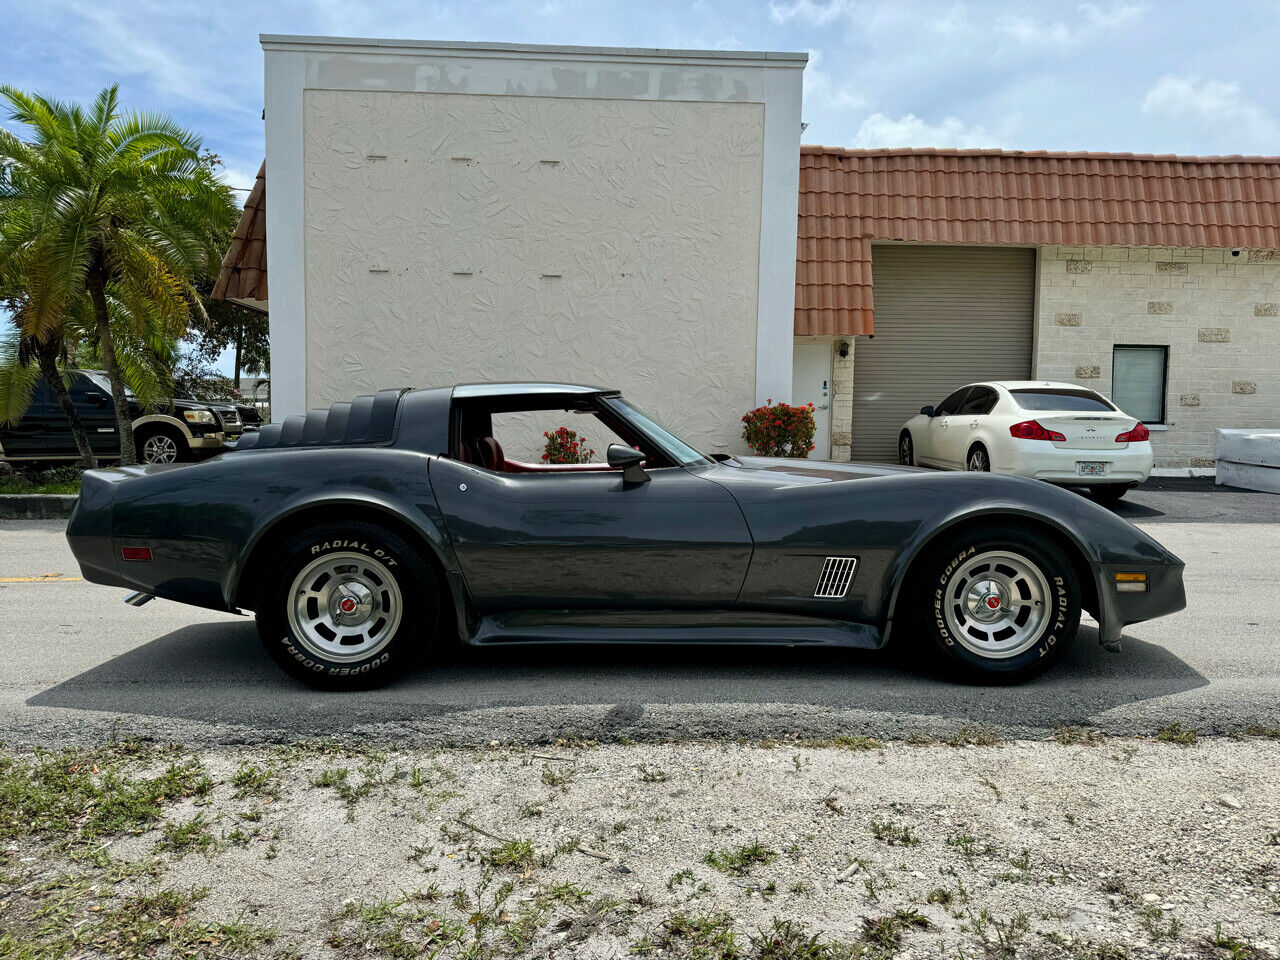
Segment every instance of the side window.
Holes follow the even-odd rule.
[[[610,443],[625,443],[612,429],[595,415],[563,410],[531,410],[510,412],[496,412],[491,415],[493,436],[501,445],[507,459],[533,465],[549,463],[543,457],[549,442],[562,429],[561,439],[551,445],[564,451],[565,458],[575,462],[604,464]],[[576,448],[569,449],[569,444],[576,444]]]
[[[989,388],[980,388],[974,388],[959,410],[960,415],[979,416],[989,414],[995,405],[997,398],[996,393]]]
[[[962,405],[971,388],[964,387],[947,397],[938,407],[935,412],[935,415],[953,415],[957,413]]]

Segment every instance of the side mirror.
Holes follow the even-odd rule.
[[[607,448],[607,461],[610,467],[623,470],[622,477],[624,482],[633,484],[648,482],[651,478],[643,468],[645,457],[644,453],[622,444],[614,443]]]
[[[935,408],[931,405],[925,405],[920,410],[920,414],[931,417],[935,415],[934,414]]]

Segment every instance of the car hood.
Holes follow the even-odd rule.
[[[732,458],[716,465],[723,470],[734,470],[736,476],[745,479],[752,479],[771,486],[797,486],[929,472],[918,468],[878,464],[818,461],[805,459],[744,456]]]

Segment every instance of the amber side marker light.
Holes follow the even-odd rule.
[[[1117,592],[1147,592],[1147,575],[1143,573],[1128,573],[1123,572],[1115,574],[1115,584]]]
[[[128,561],[152,561],[152,555],[150,547],[121,547],[122,559]]]

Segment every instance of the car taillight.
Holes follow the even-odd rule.
[[[1139,421],[1133,428],[1126,432],[1119,434],[1116,438],[1116,443],[1149,441],[1150,433],[1147,427]]]
[[[130,561],[152,561],[152,553],[150,547],[134,547],[124,546],[121,551],[123,560]]]
[[[1012,437],[1020,439],[1047,441],[1065,441],[1065,436],[1061,433],[1047,429],[1034,420],[1014,424],[1010,428],[1010,433]]]

